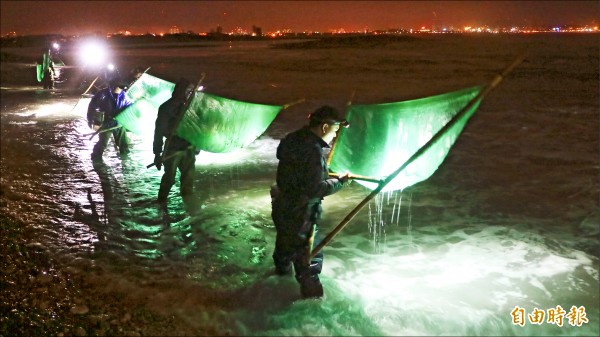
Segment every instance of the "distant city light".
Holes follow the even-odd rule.
[[[263,31],[261,27],[253,25],[250,30],[235,24],[227,33],[220,24],[208,32],[197,33],[190,29],[182,28],[176,25],[172,25],[165,31],[158,33],[146,31],[135,33],[127,29],[122,29],[104,35],[108,38],[119,36],[140,36],[144,35],[159,36],[180,35],[209,36],[215,35],[242,36],[276,38],[294,36],[329,35],[366,34],[374,35],[405,34],[422,34],[473,33],[489,33],[493,34],[504,33],[518,34],[541,33],[598,33],[599,29],[596,21],[591,24],[574,25],[526,26],[506,26],[508,27],[481,25],[476,26],[466,25],[461,28],[451,24],[444,24],[435,23],[431,25],[420,25],[416,27],[407,27],[380,29],[360,28],[349,29],[342,27],[329,29],[325,31],[302,30],[298,31],[288,28],[280,28],[269,31]],[[18,36],[17,32],[12,31],[5,34],[3,37],[14,38]],[[94,63],[88,61],[84,63]]]

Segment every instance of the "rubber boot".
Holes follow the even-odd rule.
[[[313,298],[321,298],[324,294],[323,287],[321,283],[318,275],[313,275],[306,273],[296,278],[300,284],[300,289],[302,298],[306,299]]]

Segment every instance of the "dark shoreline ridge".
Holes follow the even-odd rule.
[[[328,36],[301,42],[286,42],[272,45],[273,48],[280,49],[302,49],[325,48],[345,48],[368,47],[382,47],[391,44],[424,40],[424,37],[420,37],[404,35],[342,35],[340,36]]]
[[[522,37],[555,35],[566,36],[577,36],[596,35],[600,33],[561,33],[542,32],[533,34],[497,33],[499,34],[467,33],[447,33],[439,34],[417,33],[364,34],[360,33],[333,34],[329,33],[315,34],[296,33],[273,37],[269,36],[239,36],[223,34],[210,34],[205,35],[189,34],[171,34],[160,36],[150,34],[130,36],[120,35],[115,35],[108,37],[104,35],[66,36],[58,34],[15,36],[0,36],[0,44],[1,48],[16,47],[42,47],[50,41],[56,41],[67,45],[72,41],[83,40],[91,38],[109,41],[114,47],[135,48],[150,44],[156,45],[167,48],[173,48],[177,44],[200,44],[208,42],[259,41],[270,41],[277,45],[295,44],[299,41],[309,40],[314,42],[307,42],[307,46],[317,46],[321,44],[342,46],[356,44],[360,45],[364,43],[368,44],[383,45],[391,43],[421,40],[484,38],[513,37],[517,36]],[[284,45],[276,48],[286,48]]]

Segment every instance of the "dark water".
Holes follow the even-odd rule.
[[[183,200],[174,186],[166,211],[154,203],[162,172],[144,167],[152,162],[151,139],[133,137],[133,152],[124,160],[110,147],[101,164],[92,164],[90,133],[81,109],[73,109],[80,97],[76,87],[64,85],[51,92],[3,81],[1,121],[2,212],[16,218],[39,232],[39,240],[65,265],[84,274],[101,286],[118,289],[148,308],[184,319],[192,328],[210,326],[223,333],[265,335],[598,335],[599,331],[598,239],[600,212],[598,208],[598,44],[588,39],[556,43],[548,40],[535,40],[539,53],[482,105],[434,177],[407,190],[381,194],[325,249],[326,261],[322,279],[327,297],[321,301],[299,301],[296,281],[271,276],[274,230],[270,217],[269,187],[273,183],[277,162],[274,153],[280,137],[301,125],[305,110],[328,101],[309,91],[308,105],[279,116],[266,133],[249,147],[230,154],[201,153],[197,158],[196,196]],[[174,59],[191,65],[197,57],[204,61],[195,70],[206,68],[224,75],[207,86],[222,95],[235,89],[234,80],[244,82],[266,67],[265,55],[277,62],[265,81],[284,86],[277,78],[285,75],[290,83],[304,78],[306,70],[289,74],[289,67],[306,57],[320,58],[334,69],[358,64],[356,59],[334,60],[330,53],[354,55],[352,51],[277,51],[260,44],[246,44],[229,54],[222,53],[233,46],[189,51],[156,65],[160,73],[178,74]],[[559,305],[567,311],[584,306],[589,322],[578,326],[549,323],[514,325],[510,312],[518,306],[526,311],[555,309]],[[326,199],[323,232],[327,233],[370,192],[357,184]],[[445,53],[448,60],[434,59],[438,72],[451,74],[464,56],[446,45],[427,47]],[[489,42],[469,61],[482,68],[495,42]],[[410,53],[392,49],[369,54],[381,64],[397,53],[410,58]],[[140,61],[163,55],[161,49],[132,50]],[[240,96],[267,97],[254,80]],[[247,72],[232,78],[224,64],[235,61]],[[345,75],[329,74],[334,86],[342,86]],[[291,90],[281,103],[303,96],[303,92]],[[74,78],[79,70],[72,67],[63,76]],[[275,100],[284,96],[279,90],[270,96]],[[355,76],[373,76],[371,70]],[[405,74],[405,81],[416,81]]]

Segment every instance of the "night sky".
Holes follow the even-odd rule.
[[[327,31],[343,28],[349,31],[397,28],[418,28],[422,26],[430,26],[435,22],[441,26],[453,26],[457,28],[482,25],[503,26],[598,25],[600,1],[1,1],[1,35],[14,31],[19,35],[48,34],[83,34],[96,32],[109,33],[126,30],[135,34],[150,32],[154,33],[167,32],[171,26],[177,26],[184,31],[208,32],[220,25],[225,33],[239,27],[250,31],[253,25],[261,27],[264,32],[286,29],[297,31]]]

